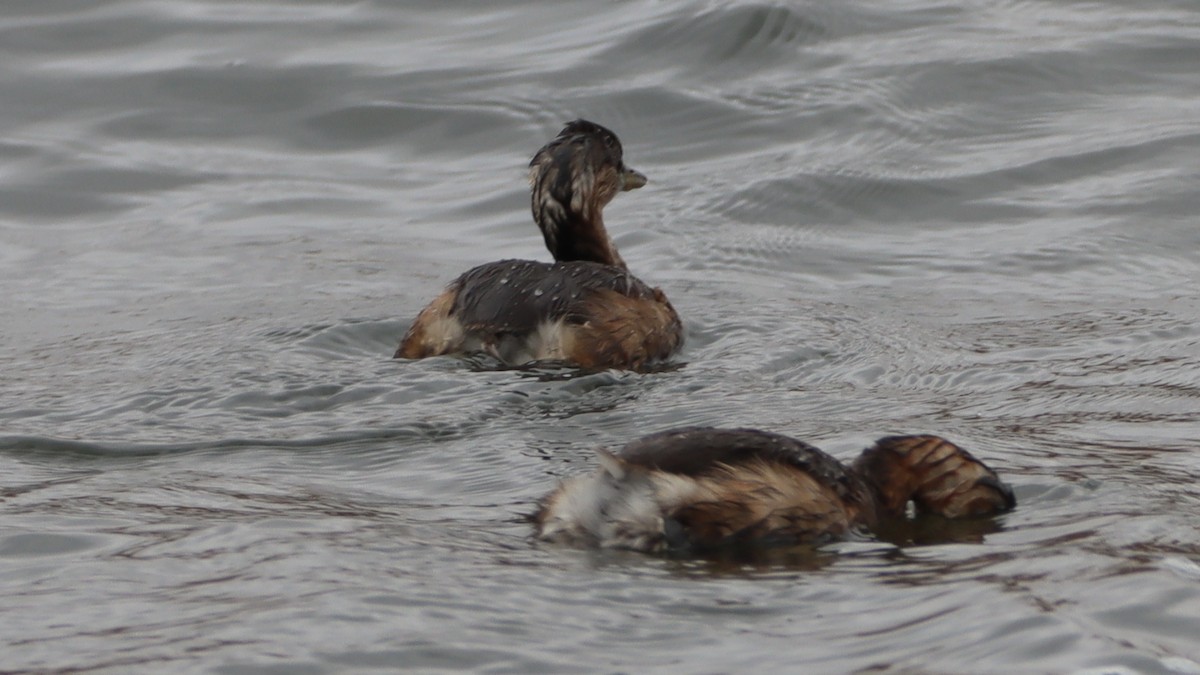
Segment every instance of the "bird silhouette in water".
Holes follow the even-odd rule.
[[[909,501],[915,504],[917,512],[956,518],[994,515],[1016,507],[1013,492],[990,468],[950,441],[931,435],[891,436],[879,439],[848,467],[811,445],[783,435],[748,429],[687,428],[657,433],[629,443],[617,454],[598,450],[599,467],[592,473],[567,479],[541,501],[533,518],[538,539],[580,546],[650,551],[719,549],[727,546],[813,543],[840,537],[857,527],[873,528],[888,518],[904,518]]]
[[[412,359],[451,354],[487,353],[509,366],[542,361],[564,362],[584,368],[642,369],[668,359],[681,347],[684,332],[677,313],[661,290],[649,286],[630,273],[605,229],[601,211],[617,193],[643,187],[647,177],[625,165],[621,143],[612,131],[584,119],[568,123],[554,139],[539,150],[530,163],[532,214],[555,261],[551,263],[525,260],[505,260],[483,264],[462,274],[420,312],[395,352],[395,357]]]

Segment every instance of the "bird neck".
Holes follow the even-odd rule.
[[[589,261],[624,269],[628,269],[607,232],[599,209],[595,209],[591,217],[564,209],[555,203],[555,208],[535,208],[534,213],[544,237],[547,248],[558,262],[576,261]]]
[[[874,499],[876,515],[880,517],[899,517],[905,514],[908,503],[920,489],[920,477],[910,464],[905,461],[905,456],[896,452],[889,446],[877,444],[865,450],[854,462],[852,468],[866,485]]]

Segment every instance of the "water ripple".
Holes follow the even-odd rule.
[[[0,304],[0,495],[4,666],[19,670],[338,670],[405,665],[529,672],[680,670],[1187,672],[1200,660],[1195,561],[1200,559],[1196,309],[1200,14],[1189,2],[814,3],[494,3],[467,8],[440,3],[190,2],[13,0],[0,7],[0,254],[5,302]],[[591,469],[596,446],[615,448],[637,435],[684,424],[753,425],[802,436],[846,460],[883,433],[937,432],[965,445],[1014,485],[1021,507],[1000,519],[949,524],[926,519],[833,546],[701,559],[570,550],[533,543],[525,516],[557,480]],[[576,116],[614,127],[648,186],[613,200],[605,217],[632,270],[666,291],[684,318],[689,341],[675,367],[639,374],[546,368],[501,370],[485,360],[392,361],[390,353],[420,306],[466,267],[502,257],[547,258],[529,214],[525,169],[531,152]]]

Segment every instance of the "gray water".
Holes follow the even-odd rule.
[[[1200,673],[1200,5],[1190,1],[810,2],[386,2],[182,0],[7,0],[0,7],[0,671],[9,672],[333,673],[399,669],[495,672],[915,672]],[[793,434],[846,459],[884,433],[936,432],[967,446],[1016,487],[1019,509],[993,522],[935,523],[820,548],[714,560],[571,550],[532,542],[523,516],[559,478],[589,469],[593,449],[685,424],[747,425]],[[689,340],[677,368],[651,374],[505,371],[447,358],[401,363],[388,358],[412,317],[445,283],[470,266],[503,257],[548,258],[528,213],[525,163],[565,121],[583,116],[615,129],[649,186],[618,197],[605,215],[630,268],[667,293],[685,320]]]

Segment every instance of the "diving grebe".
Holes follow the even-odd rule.
[[[618,192],[636,189],[646,184],[646,177],[624,165],[622,144],[610,130],[584,119],[568,123],[556,138],[539,150],[530,163],[532,213],[555,263],[507,259],[475,267],[457,278],[418,315],[393,357],[418,358],[449,354],[488,353],[508,366],[537,361],[563,361],[585,368],[638,368],[669,358],[683,343],[681,320],[660,289],[650,287],[631,274],[610,239],[603,223],[602,210]]]
[[[879,439],[848,468],[815,447],[787,436],[749,429],[684,428],[650,435],[629,443],[617,455],[598,450],[599,467],[594,473],[567,479],[542,501],[534,517],[538,539],[575,545],[627,549],[650,552],[674,549],[707,549],[740,544],[778,544],[820,542],[843,535],[856,526],[873,527],[884,518],[904,516],[910,499],[920,513],[934,513],[950,518],[991,515],[1015,508],[1015,495],[990,468],[948,440],[932,435],[892,436]]]

